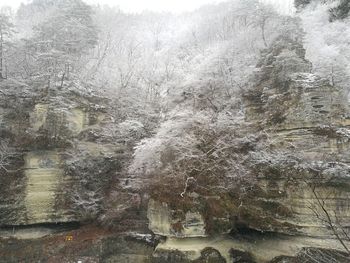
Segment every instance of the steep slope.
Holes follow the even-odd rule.
[[[233,259],[229,248],[252,252],[252,261],[265,262],[280,254],[288,256],[296,255],[303,247],[311,246],[344,250],[340,239],[345,241],[350,212],[348,207],[350,178],[348,174],[348,110],[341,90],[330,85],[328,81],[311,73],[311,64],[305,58],[305,51],[297,39],[283,37],[276,40],[272,47],[264,52],[252,82],[252,87],[244,94],[245,116],[250,133],[263,134],[263,138],[257,143],[265,146],[255,148],[250,154],[246,164],[255,178],[254,187],[244,196],[237,195],[233,187],[227,187],[227,195],[213,190],[205,194],[198,189],[193,189],[184,202],[180,197],[169,202],[169,198],[158,194],[159,201],[153,199],[149,204],[149,212],[150,228],[154,233],[171,238],[155,250],[161,258],[165,251],[180,250],[192,260],[200,256],[200,251],[209,246],[217,250],[229,261]],[[211,237],[230,232],[232,237],[228,239],[215,239]],[[244,240],[248,235],[250,238],[246,245]],[[279,246],[273,244],[277,239]],[[259,243],[261,237],[265,242]]]
[[[305,52],[300,38],[283,35],[264,51],[247,88],[241,88],[242,98],[234,98],[226,88],[214,89],[221,83],[213,81],[219,74],[212,74],[207,82],[203,80],[188,84],[175,101],[177,114],[165,123],[165,128],[151,138],[158,148],[145,148],[148,156],[156,156],[153,173],[147,173],[144,166],[139,173],[126,172],[132,158],[132,148],[141,137],[142,124],[128,120],[121,125],[114,122],[121,105],[113,105],[110,97],[93,94],[86,83],[65,83],[64,87],[49,88],[7,80],[0,80],[0,124],[1,150],[8,156],[0,156],[7,164],[0,166],[0,262],[71,262],[166,263],[242,262],[249,263],[316,262],[320,257],[339,262],[349,262],[348,256],[344,251],[348,247],[350,184],[349,150],[350,126],[348,107],[342,90],[312,72],[312,65],[305,57]],[[229,97],[227,105],[220,105],[222,97]],[[227,75],[234,74],[233,68],[228,67]],[[175,158],[180,153],[181,161]],[[126,125],[129,131],[122,131]]]

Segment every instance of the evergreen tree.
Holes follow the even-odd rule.
[[[49,85],[51,81],[57,82],[59,80],[62,86],[65,79],[69,78],[71,73],[81,58],[91,49],[97,44],[97,30],[93,22],[93,13],[91,7],[79,0],[63,0],[55,3],[55,6],[51,8],[49,17],[41,22],[33,28],[33,35],[28,42],[37,58],[39,73],[43,73],[47,78]]]

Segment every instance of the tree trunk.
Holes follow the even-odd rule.
[[[3,32],[1,26],[0,28],[0,79],[4,79],[3,68]]]
[[[266,49],[268,46],[265,35],[265,22],[264,20],[261,26],[261,28],[262,38]]]

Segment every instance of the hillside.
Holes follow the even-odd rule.
[[[203,6],[195,11],[179,14],[147,12],[131,14],[112,7],[88,5],[80,0],[34,0],[20,6],[17,11],[2,7],[0,14],[0,263],[30,262],[205,263],[253,263],[350,262],[350,224],[350,113],[349,109],[350,57],[350,22],[348,1],[303,1],[287,2],[248,0],[235,0]]]

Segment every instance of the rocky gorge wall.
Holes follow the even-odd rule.
[[[84,133],[89,133],[103,121],[106,112],[96,102],[96,98],[77,97],[72,93],[65,91],[54,91],[50,94],[42,94],[40,90],[35,90],[24,84],[15,83],[5,79],[2,83],[1,104],[2,113],[0,117],[2,122],[1,136],[3,141],[11,147],[12,154],[8,158],[10,162],[10,169],[1,171],[8,180],[2,180],[0,185],[3,203],[0,207],[0,226],[17,226],[82,221],[82,217],[74,203],[75,195],[79,195],[79,191],[84,191],[81,187],[81,175],[71,172],[74,167],[75,157],[78,153],[92,159],[104,159],[116,155],[117,146],[106,143],[98,143],[86,137]],[[23,94],[20,97],[14,94]],[[14,183],[12,178],[17,178]],[[116,167],[115,163],[111,166]],[[12,98],[13,102],[9,103]]]
[[[142,178],[132,178],[119,174],[125,154],[123,146],[103,134],[102,129],[109,120],[108,99],[58,89],[47,94],[26,85],[8,80],[1,81],[0,105],[0,137],[13,148],[8,169],[1,169],[0,196],[0,262],[147,262],[151,263],[258,262],[309,262],[310,255],[329,253],[340,262],[348,262],[348,257],[343,253],[344,249],[328,225],[323,220],[322,207],[330,212],[332,220],[338,221],[347,232],[350,214],[349,197],[349,122],[347,106],[341,91],[311,72],[312,66],[305,58],[305,51],[298,41],[293,39],[278,39],[273,46],[265,51],[259,64],[250,89],[244,94],[245,128],[249,134],[263,136],[263,142],[270,151],[252,155],[248,168],[254,182],[242,196],[243,185],[230,185],[227,191],[200,191],[194,188],[182,196],[173,189],[142,189]],[[134,189],[130,185],[131,180],[138,180],[141,187]]]
[[[350,211],[349,202],[350,198],[349,155],[349,121],[347,104],[341,91],[311,72],[312,66],[305,58],[305,52],[297,40],[281,38],[269,49],[265,51],[258,65],[252,86],[244,95],[245,115],[250,131],[266,134],[267,144],[273,154],[264,156],[265,160],[258,160],[251,168],[256,180],[255,188],[246,197],[239,197],[234,192],[223,195],[212,192],[208,197],[192,192],[184,211],[182,201],[167,203],[168,198],[151,199],[148,209],[149,227],[156,234],[168,237],[167,241],[157,247],[156,252],[161,254],[165,251],[181,251],[191,260],[198,259],[205,248],[210,247],[220,252],[227,262],[242,262],[234,260],[234,250],[249,252],[251,262],[267,262],[281,255],[293,257],[307,247],[344,250],[344,248],[334,234],[338,231],[348,231]],[[218,235],[230,233],[230,238],[214,238]],[[342,230],[333,230],[331,225],[341,226]],[[306,262],[295,258],[293,262]],[[345,258],[338,262],[345,262],[349,259]]]

